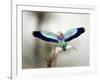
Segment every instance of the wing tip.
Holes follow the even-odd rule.
[[[33,31],[32,34],[33,36],[37,37],[39,35],[40,31]]]
[[[32,35],[34,36],[34,31],[32,31]]]
[[[81,33],[84,33],[85,32],[85,28],[83,27],[79,27],[81,28],[78,28]]]

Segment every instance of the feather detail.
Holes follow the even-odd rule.
[[[65,40],[67,42],[72,40],[80,36],[81,34],[85,32],[85,28],[83,27],[79,27],[81,28],[77,28],[69,30],[64,34]]]
[[[34,37],[40,38],[41,39],[45,41],[52,42],[58,42],[57,38],[55,37],[54,39],[53,36],[52,38],[53,32],[51,36],[50,33],[48,34],[44,32],[38,31],[33,31],[33,33],[32,33]]]

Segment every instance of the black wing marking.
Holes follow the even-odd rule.
[[[85,32],[85,28],[83,27],[79,27],[81,28],[76,28],[71,31],[72,30],[69,30],[70,34],[68,32],[64,34],[66,35],[63,36],[67,36],[67,35],[69,36],[65,38],[66,43],[67,42],[72,40],[78,37],[83,33]]]
[[[33,36],[34,36],[41,39],[45,41],[52,42],[58,42],[58,40],[56,38],[48,37],[46,33],[44,32],[38,31],[34,31],[32,32]],[[50,36],[53,36],[49,34],[47,34]],[[51,32],[50,31],[50,33],[51,33]],[[53,33],[52,32],[52,34],[53,34]],[[44,34],[45,34],[45,35],[44,36]]]

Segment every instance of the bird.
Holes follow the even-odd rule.
[[[61,31],[57,31],[59,32],[56,34],[50,31],[33,31],[32,34],[33,36],[42,40],[49,42],[58,43],[58,46],[62,48],[63,51],[67,51],[65,50],[72,47],[68,45],[68,42],[74,39],[79,37],[81,34],[85,32],[85,28],[83,27],[78,27],[80,28],[76,28],[70,29],[63,34]],[[75,49],[75,48],[74,47],[74,49]]]

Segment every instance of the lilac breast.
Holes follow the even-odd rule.
[[[62,36],[58,36],[58,40],[64,40],[64,37]]]

